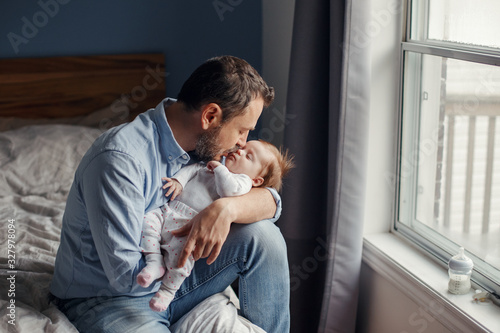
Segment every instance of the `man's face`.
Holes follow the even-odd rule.
[[[216,160],[220,159],[220,156],[229,152],[237,150],[237,148],[245,146],[249,131],[254,129],[261,114],[263,109],[264,100],[260,97],[251,101],[248,106],[246,111],[241,115],[235,117],[223,124],[209,130],[202,134],[197,141],[196,152],[200,159],[204,161]]]

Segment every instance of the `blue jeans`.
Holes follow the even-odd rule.
[[[212,265],[207,265],[205,259],[198,260],[191,275],[185,280],[167,310],[161,313],[153,312],[149,307],[149,301],[154,294],[139,297],[125,296],[63,300],[58,305],[60,309],[76,327],[81,332],[105,332],[114,333],[137,332],[170,332],[168,327],[206,298],[225,289],[239,276],[240,314],[269,333],[289,332],[290,323],[289,304],[289,278],[286,245],[278,227],[268,221],[261,221],[251,224],[243,225],[233,224],[230,232],[218,258]]]

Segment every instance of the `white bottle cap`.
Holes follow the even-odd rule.
[[[466,273],[473,269],[473,263],[471,259],[465,256],[463,247],[460,247],[459,252],[459,253],[451,258],[448,264],[449,268],[454,271]]]

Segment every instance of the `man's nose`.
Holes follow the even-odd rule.
[[[239,138],[239,139],[237,143],[238,146],[243,147],[246,145],[247,138],[248,136],[248,132],[244,134]]]

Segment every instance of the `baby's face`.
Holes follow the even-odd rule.
[[[243,148],[234,153],[229,154],[226,159],[225,165],[232,173],[245,174],[253,179],[262,175],[263,168],[273,159],[273,154],[266,148],[264,144],[258,141],[248,141],[244,148]]]

